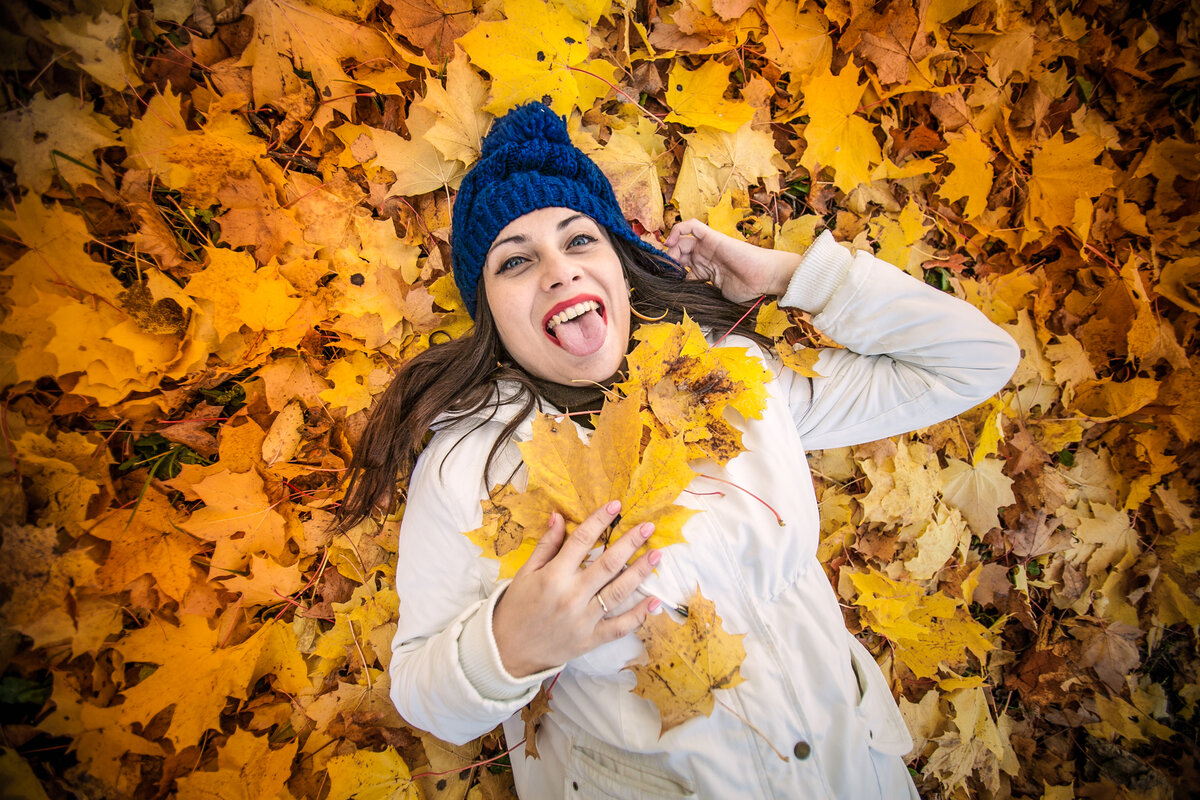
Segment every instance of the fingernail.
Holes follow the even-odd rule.
[[[658,610],[662,606],[662,601],[656,597],[651,599],[648,608],[648,612],[652,613]]]
[[[606,512],[610,514],[614,514],[618,513],[621,507],[621,503],[617,500],[613,500],[608,503],[605,507]]]
[[[661,552],[657,550],[654,550],[649,553],[647,557],[649,562],[653,566],[657,566],[661,560],[662,556]]]
[[[644,540],[645,539],[649,538],[652,534],[655,528],[653,523],[644,523],[640,529],[640,534]]]

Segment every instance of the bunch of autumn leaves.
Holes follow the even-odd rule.
[[[529,479],[523,492],[508,484],[496,487],[484,505],[483,525],[466,535],[483,549],[483,555],[500,561],[500,578],[511,577],[529,557],[553,511],[563,515],[569,531],[606,502],[619,498],[623,512],[607,536],[606,546],[647,521],[656,525],[650,540],[630,560],[649,547],[660,548],[685,541],[681,528],[696,511],[674,503],[698,475],[689,463],[706,458],[723,465],[743,450],[740,431],[725,418],[727,408],[746,418],[759,418],[766,403],[767,370],[740,347],[710,347],[698,325],[685,316],[683,323],[644,325],[634,334],[639,343],[627,357],[628,379],[615,385],[594,423],[594,432],[587,443],[579,438],[577,427],[564,417],[536,415],[530,440],[519,444]],[[661,714],[662,733],[700,714],[712,714],[715,690],[740,684],[739,668],[746,655],[739,635],[725,633],[713,605],[696,590],[681,624],[666,614],[652,615],[637,633],[646,647],[648,663],[630,665],[637,676],[636,693],[654,702]],[[535,714],[526,714],[527,752],[536,756]],[[534,707],[545,711],[549,706],[535,701]]]

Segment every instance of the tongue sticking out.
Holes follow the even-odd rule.
[[[589,355],[599,349],[604,342],[606,333],[606,324],[598,312],[593,310],[585,313],[569,321],[561,323],[553,329],[553,333],[561,347],[571,354],[577,356]]]

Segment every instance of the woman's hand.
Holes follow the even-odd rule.
[[[622,614],[610,616],[605,609],[616,609],[642,583],[661,559],[661,552],[650,550],[622,572],[630,556],[645,543],[655,527],[648,522],[625,534],[592,563],[581,570],[580,565],[620,510],[620,502],[614,500],[584,520],[569,537],[565,537],[565,525],[562,515],[553,513],[547,533],[539,541],[527,562],[520,568],[493,610],[493,631],[503,665],[512,677],[523,677],[566,662],[636,630],[650,612],[662,602],[649,597]]]
[[[733,302],[744,303],[763,295],[781,295],[786,291],[790,278],[800,262],[800,256],[793,253],[765,249],[716,231],[698,220],[690,219],[675,225],[665,241],[667,254],[688,270],[688,279],[711,281],[722,293],[725,298]]]

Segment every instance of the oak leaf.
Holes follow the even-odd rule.
[[[655,703],[661,717],[660,735],[698,715],[710,716],[716,703],[715,690],[734,688],[744,680],[739,668],[746,655],[742,640],[746,634],[731,634],[725,631],[713,604],[697,589],[687,603],[688,615],[682,623],[675,623],[666,612],[650,616],[637,633],[646,649],[648,663],[626,666],[638,677],[633,692]]]

